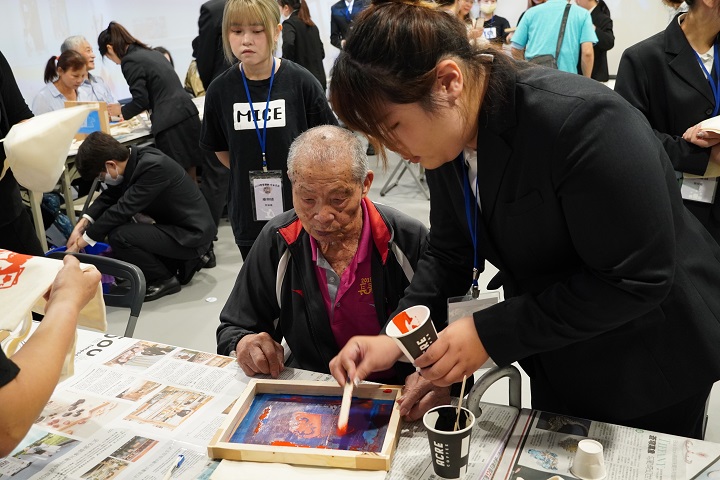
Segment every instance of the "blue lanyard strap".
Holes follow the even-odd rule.
[[[699,54],[693,50],[699,62],[702,69],[706,76],[715,100],[714,110],[712,116],[717,116],[720,110],[720,58],[718,58],[718,41],[714,45],[714,50],[713,67],[717,77],[714,82],[712,76],[706,67]]]
[[[471,289],[473,298],[477,298],[479,294],[479,289],[478,280],[480,269],[479,271],[477,248],[477,231],[479,207],[477,197],[479,189],[477,175],[475,179],[475,193],[473,196],[468,175],[468,168],[465,164],[464,159],[464,155],[462,152],[458,158],[463,174],[464,194],[466,217],[469,228],[471,240],[473,244],[473,253],[474,257],[473,264],[473,277]],[[474,221],[472,217],[474,210]]]
[[[266,150],[267,120],[269,113],[269,106],[274,79],[275,71],[275,58],[273,57],[269,88],[266,102],[266,106],[262,114],[263,116],[263,130],[261,135],[251,97],[249,90],[247,80],[241,63],[240,69],[245,90],[256,132],[260,145],[262,153],[262,163],[263,171],[267,173]]]

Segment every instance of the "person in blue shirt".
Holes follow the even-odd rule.
[[[47,62],[44,74],[45,87],[38,92],[33,101],[32,112],[36,115],[65,108],[65,101],[90,101],[85,92],[78,90],[87,75],[87,63],[84,57],[76,51],[68,50],[57,57],[53,56]]]
[[[555,55],[559,33],[565,8],[568,4],[568,0],[549,0],[543,4],[528,10],[522,18],[512,38],[512,50],[514,58],[530,60],[535,57],[548,54]],[[559,70],[576,74],[578,58],[581,59],[582,75],[590,77],[593,69],[594,59],[593,45],[598,41],[589,12],[583,8],[573,4],[570,9],[563,40],[557,64]]]
[[[85,59],[87,63],[87,76],[79,88],[91,101],[107,102],[107,111],[111,117],[122,117],[120,105],[116,99],[108,86],[101,77],[90,73],[95,67],[94,61],[96,56],[90,43],[83,36],[77,35],[66,38],[60,48],[61,54],[68,50],[73,50],[81,54]]]

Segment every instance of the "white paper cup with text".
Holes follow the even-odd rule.
[[[470,443],[472,430],[475,423],[475,418],[472,412],[465,408],[461,408],[457,430],[454,430],[458,412],[457,407],[450,405],[445,405],[432,408],[423,416],[423,422],[427,430],[431,454],[433,469],[436,475],[448,479],[457,479],[463,477],[468,470]]]
[[[606,477],[606,470],[604,462],[603,447],[599,442],[589,439],[584,439],[579,441],[576,453],[570,470],[573,475],[583,480],[600,480]]]
[[[430,312],[429,308],[423,305],[417,305],[408,308],[396,315],[386,326],[385,332],[389,337],[393,338],[407,358],[412,362],[420,356],[437,338],[437,333],[433,323],[430,319]]]

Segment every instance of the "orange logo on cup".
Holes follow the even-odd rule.
[[[394,317],[392,321],[401,333],[404,334],[420,326],[420,321],[416,318],[410,317],[404,310]]]

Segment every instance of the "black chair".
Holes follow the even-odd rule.
[[[103,274],[111,275],[117,279],[126,279],[129,283],[129,288],[118,287],[103,295],[106,305],[116,307],[130,307],[130,313],[124,336],[129,337],[133,336],[136,324],[143,304],[146,291],[146,284],[144,275],[138,267],[127,262],[107,257],[78,253],[55,252],[47,255],[51,258],[61,259],[67,254],[76,256],[81,263],[92,264]]]

